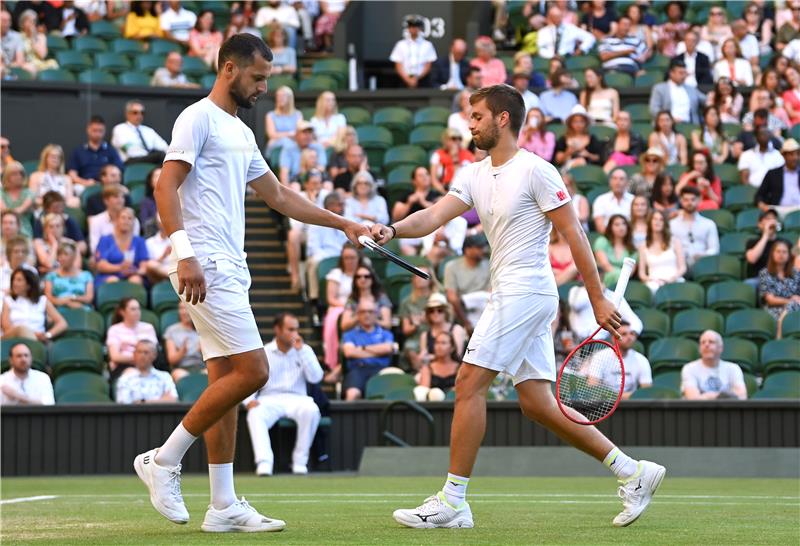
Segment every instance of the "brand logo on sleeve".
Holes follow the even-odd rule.
[[[566,200],[567,197],[565,192],[561,190],[559,190],[558,192],[557,190],[556,196],[560,202]]]

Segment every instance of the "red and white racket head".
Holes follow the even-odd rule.
[[[559,408],[566,417],[577,424],[586,425],[595,425],[610,417],[618,406],[624,392],[625,378],[624,365],[617,340],[612,343],[595,337],[601,330],[597,329],[594,334],[577,346],[567,357],[558,372],[556,383],[556,398]]]

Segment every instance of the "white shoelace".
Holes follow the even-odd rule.
[[[630,491],[624,486],[620,486],[618,489],[618,495],[621,500],[622,498],[624,509],[628,510],[640,494],[634,491]]]
[[[171,494],[174,500],[180,503],[183,503],[180,484],[181,468],[180,464],[170,470],[170,480]]]
[[[427,498],[422,505],[417,508],[417,511],[431,511],[435,508],[439,508],[442,504],[441,500],[436,494]]]
[[[251,506],[246,500],[244,496],[240,500],[236,501],[236,504],[240,506],[245,510],[251,512],[257,513],[256,509]]]

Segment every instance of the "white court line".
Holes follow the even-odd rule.
[[[59,497],[52,495],[40,495],[42,496],[37,496],[16,498],[3,500],[0,500],[0,505],[9,504],[28,502],[47,500],[51,500]]]

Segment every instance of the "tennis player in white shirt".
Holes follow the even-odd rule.
[[[604,463],[619,479],[624,508],[612,521],[617,527],[632,524],[647,507],[666,470],[661,465],[628,457],[594,427],[575,424],[561,413],[550,389],[556,375],[551,327],[558,305],[557,288],[548,257],[548,242],[552,223],[569,243],[577,267],[584,280],[598,324],[617,337],[622,318],[604,294],[588,240],[570,203],[570,194],[554,166],[534,154],[518,148],[517,137],[525,115],[524,100],[515,89],[505,84],[482,88],[471,95],[470,131],[478,148],[489,151],[489,157],[466,167],[447,195],[427,209],[419,211],[391,226],[373,225],[372,235],[379,244],[397,238],[424,236],[475,206],[492,250],[490,271],[492,294],[469,343],[456,382],[456,402],[451,432],[449,472],[442,490],[414,509],[394,511],[394,519],[403,525],[416,528],[473,528],[473,517],[465,494],[486,425],[486,392],[499,371],[512,376],[523,413],[574,446]]]
[[[253,531],[280,531],[286,523],[261,515],[243,499],[237,500],[232,479],[238,404],[268,382],[268,362],[248,298],[250,279],[244,252],[244,198],[248,184],[273,209],[308,224],[323,225],[343,230],[356,245],[359,234],[368,234],[368,229],[320,208],[287,187],[281,185],[262,158],[252,131],[236,116],[238,108],[251,108],[266,89],[273,54],[260,38],[247,34],[236,34],[224,42],[219,53],[217,78],[209,96],[186,108],[175,122],[172,138],[155,191],[159,214],[173,247],[170,279],[178,294],[189,304],[189,313],[201,339],[202,355],[207,364],[209,386],[163,445],[139,455],[134,462],[135,469],[150,491],[151,504],[164,516],[175,523],[188,523],[189,517],[180,492],[180,460],[200,434],[204,434],[208,452],[211,501],[201,529],[208,532]]]

